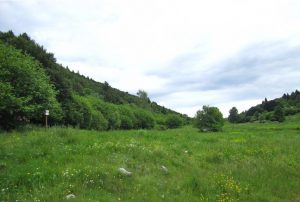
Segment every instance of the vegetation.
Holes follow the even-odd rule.
[[[197,111],[195,118],[195,127],[199,128],[202,131],[220,131],[222,128],[224,124],[224,121],[222,113],[221,113],[217,107],[215,107],[203,106],[202,110]]]
[[[8,129],[18,127],[24,122],[39,124],[43,121],[43,114],[45,109],[50,109],[50,125],[61,125],[77,127],[84,129],[104,130],[142,128],[166,127],[166,120],[169,115],[175,115],[180,118],[183,123],[190,121],[188,117],[161,106],[149,99],[147,93],[140,89],[137,96],[131,95],[127,92],[123,92],[110,86],[107,82],[101,83],[71,71],[56,62],[54,55],[46,51],[43,47],[39,45],[25,33],[16,37],[12,31],[4,33],[0,31],[0,50],[1,54],[0,63],[1,72],[0,79],[0,129]]]
[[[237,119],[239,123],[252,122],[258,121],[261,122],[272,121],[276,121],[283,122],[284,120],[284,116],[292,115],[296,114],[300,112],[300,91],[296,90],[290,94],[285,94],[280,98],[268,101],[266,98],[261,102],[263,103],[250,108],[249,110],[243,112],[238,115]],[[231,121],[229,118],[231,118],[229,115],[228,120]]]
[[[0,201],[66,201],[66,195],[75,194],[75,201],[223,201],[299,201],[300,191],[300,132],[299,128],[300,116],[287,116],[284,123],[250,123],[234,125],[229,123],[225,124],[222,132],[213,135],[209,132],[200,134],[196,129],[189,126],[178,129],[162,131],[152,130],[139,130],[102,132],[53,127],[48,130],[37,128],[25,128],[21,132],[0,133]],[[132,176],[124,176],[117,171],[121,166],[132,173]],[[168,170],[162,169],[162,165]]]
[[[232,107],[229,112],[228,121],[232,123],[238,123],[239,121],[238,111],[236,107]]]
[[[146,91],[140,89],[135,96],[111,87],[108,82],[100,83],[74,72],[57,63],[53,54],[49,53],[26,34],[16,36],[11,32],[0,34],[0,201],[65,201],[71,196],[77,201],[263,201],[300,201],[300,196],[300,148],[300,125],[300,92],[296,91],[273,100],[264,100],[261,104],[239,114],[236,106],[230,110],[228,120],[225,125],[222,113],[215,107],[204,106],[197,113],[194,119],[194,126],[207,133],[199,133],[197,129],[191,127],[192,119],[151,101]],[[46,130],[37,126],[43,123],[44,109],[50,110],[50,122],[53,127]],[[213,136],[214,131],[221,131]]]
[[[284,112],[282,106],[279,105],[275,108],[273,118],[275,121],[283,122],[285,119]]]
[[[41,69],[40,64],[28,56],[23,54],[10,46],[5,46],[0,40],[0,109],[0,123],[4,129],[8,129],[12,128],[16,125],[19,125],[28,122],[34,122],[38,123],[42,121],[45,108],[51,110],[51,120],[54,124],[62,119],[62,112],[60,104],[56,101],[56,93],[52,85],[50,84],[49,79],[46,75],[43,69]]]
[[[166,124],[168,128],[177,128],[183,125],[182,119],[179,116],[175,115],[168,115],[167,119],[166,120]]]

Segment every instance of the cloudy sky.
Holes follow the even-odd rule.
[[[53,52],[60,63],[72,69],[101,82],[108,81],[112,86],[134,94],[140,89],[146,90],[152,100],[160,104],[191,116],[204,105],[218,106],[226,117],[231,106],[235,106],[241,111],[261,102],[265,97],[272,99],[300,88],[300,0],[140,0],[84,0],[79,1],[71,0],[0,0],[0,31],[13,30],[17,35],[25,31],[36,41],[44,46],[48,51]]]

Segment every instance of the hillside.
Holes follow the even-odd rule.
[[[102,132],[61,128],[54,127],[48,130],[38,128],[28,131],[0,134],[0,201],[67,201],[66,196],[75,196],[75,201],[245,201],[300,201],[300,146],[299,115],[288,117],[284,123],[271,123],[261,124],[257,123],[235,124],[226,123],[223,132],[215,133],[203,133],[199,134],[198,130],[189,126],[178,129],[162,131],[154,130],[139,130]],[[124,176],[117,170],[122,167],[132,172],[132,176]]]
[[[234,117],[232,122],[239,122],[241,123],[257,121],[263,122],[268,121],[277,121],[281,122],[284,121],[284,117],[287,116],[296,114],[300,112],[300,93],[298,90],[294,90],[296,91],[289,94],[290,93],[285,93],[282,97],[271,100],[264,99],[261,104],[254,106],[243,112],[242,112]]]
[[[35,69],[41,69],[49,79],[49,83],[53,88],[56,93],[55,98],[60,105],[61,110],[60,114],[50,113],[57,116],[50,116],[50,123],[52,124],[77,126],[84,129],[95,129],[99,130],[116,129],[147,128],[151,128],[155,126],[164,128],[168,126],[166,123],[167,119],[180,119],[181,124],[190,121],[188,117],[159,105],[148,98],[142,98],[119,90],[110,86],[107,82],[101,83],[72,71],[56,62],[54,54],[47,52],[42,46],[38,44],[25,33],[15,36],[13,32],[0,32],[0,40],[2,44],[1,49],[10,49],[12,56],[16,53],[15,57],[20,59],[19,63],[22,67],[22,60],[30,61],[30,63],[38,62],[38,64],[34,64]],[[31,118],[33,115],[28,116],[23,110],[19,109],[12,116],[9,124],[1,127],[4,128],[8,125],[12,127],[28,122],[38,124],[43,123],[42,108],[35,112],[36,118]],[[8,57],[6,52],[2,50],[1,67],[4,72],[4,68],[8,69],[9,64],[4,59]],[[5,112],[5,103],[1,103],[1,107],[0,120],[12,113]],[[6,76],[2,75],[1,82],[6,81],[6,85],[11,86],[8,88],[15,88],[14,83],[8,80]],[[18,78],[12,78],[21,82],[19,87],[22,86],[22,77]],[[43,107],[50,105],[44,102]],[[20,94],[12,96],[19,98]],[[34,104],[34,100],[31,95],[31,100]],[[15,69],[11,68],[12,73]],[[15,59],[10,58],[12,62]],[[8,95],[1,95],[4,97]]]

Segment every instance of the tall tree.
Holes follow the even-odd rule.
[[[238,111],[236,107],[232,107],[229,111],[228,121],[232,123],[236,123],[239,122],[239,118]]]
[[[137,96],[144,100],[148,100],[149,99],[148,96],[147,92],[143,90],[140,89],[139,91],[138,89]]]
[[[48,78],[38,62],[34,61],[31,57],[24,55],[19,51],[10,46],[4,45],[0,40],[0,127],[7,129],[13,128],[24,122],[30,122],[39,123],[43,121],[44,110],[46,109],[50,110],[50,117],[52,122],[56,122],[60,120],[62,116],[62,113],[60,105],[56,99],[56,93]]]

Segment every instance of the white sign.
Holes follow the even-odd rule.
[[[49,110],[45,110],[45,115],[48,116],[49,114]]]

